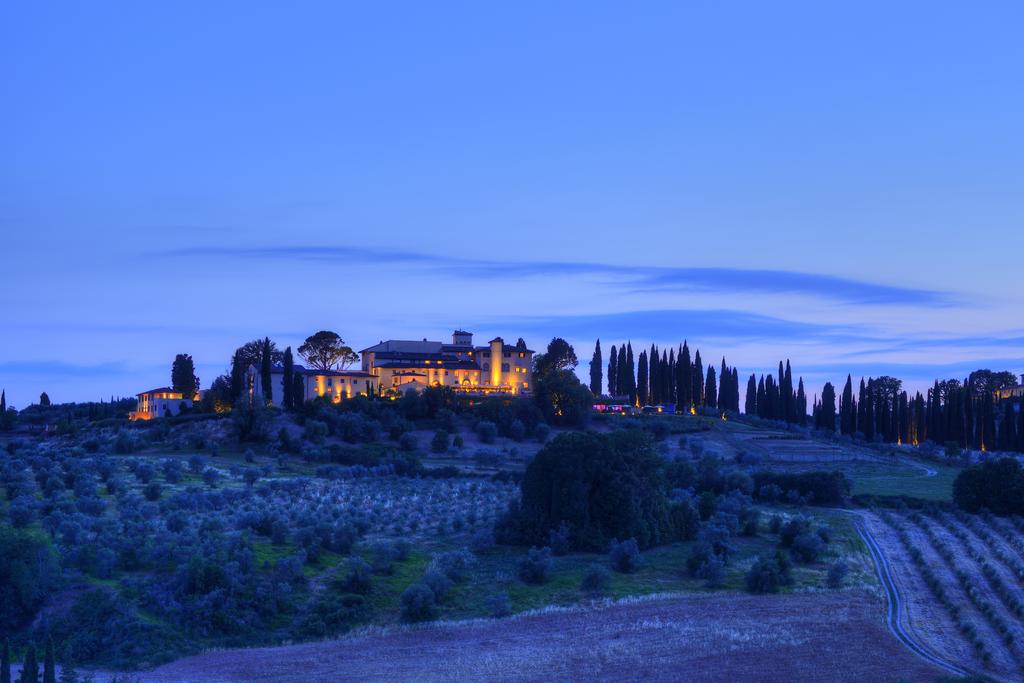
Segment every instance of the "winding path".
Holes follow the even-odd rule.
[[[899,591],[893,579],[889,563],[878,544],[861,517],[855,524],[856,529],[868,548],[873,558],[878,576],[887,595],[887,626],[892,634],[909,649],[922,658],[954,674],[966,677],[970,676],[971,672],[934,654],[918,642],[911,633],[906,630],[902,622],[903,604]],[[859,513],[848,511],[856,514],[860,517]]]

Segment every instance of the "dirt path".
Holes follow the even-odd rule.
[[[964,676],[968,675],[967,670],[940,656],[918,640],[916,635],[905,625],[908,620],[908,609],[894,579],[890,562],[862,517],[855,526],[872,555],[879,578],[887,595],[887,610],[886,623],[891,633],[910,650],[924,659],[954,674]]]
[[[141,675],[142,683],[265,681],[438,681],[471,680],[525,681],[568,680],[671,680],[739,682],[750,681],[932,681],[947,672],[910,652],[886,631],[878,598],[862,591],[765,596],[726,594],[699,594],[586,609],[558,610],[506,619],[444,624],[286,647],[214,652],[184,659]]]

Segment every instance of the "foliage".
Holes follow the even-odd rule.
[[[598,594],[604,591],[611,579],[611,575],[608,568],[603,565],[594,564],[589,566],[582,576],[581,583],[581,590],[587,593],[594,594]]]
[[[583,427],[590,418],[593,397],[588,388],[582,384],[571,370],[554,370],[541,377],[534,377],[535,388],[534,393],[535,400],[546,421],[552,424],[573,427]]]
[[[522,482],[521,508],[507,515],[498,529],[499,540],[527,543],[546,543],[550,530],[566,523],[571,530],[573,547],[594,550],[605,549],[612,538],[634,538],[641,549],[667,542],[680,537],[680,530],[675,528],[661,472],[661,461],[647,436],[633,429],[609,434],[579,433],[563,433],[543,447],[528,466]]]
[[[184,399],[192,399],[199,387],[199,379],[195,374],[195,369],[192,357],[188,354],[177,354],[173,362],[171,376],[173,391],[181,393]]]
[[[785,553],[778,551],[772,555],[759,557],[746,575],[745,580],[747,588],[751,593],[774,593],[792,582],[791,571],[791,564]]]
[[[1024,515],[1024,469],[1015,458],[1001,458],[973,465],[965,469],[957,476],[953,486],[953,499],[957,506],[964,510],[974,513],[982,509],[986,509],[998,515]]]
[[[358,356],[344,341],[336,332],[322,330],[306,338],[304,342],[297,350],[300,356],[315,369],[326,371],[332,369],[335,365],[339,365],[341,369],[345,369],[354,362],[358,360]]]
[[[400,601],[402,619],[408,622],[418,622],[431,620],[436,617],[436,597],[430,587],[423,583],[415,583],[406,588],[401,595]]]
[[[620,542],[614,539],[610,545],[609,558],[611,566],[616,572],[623,573],[631,573],[637,570],[641,563],[641,558],[639,549],[635,539],[631,538]]]
[[[542,584],[546,582],[552,567],[551,549],[547,547],[540,548],[532,546],[525,557],[519,561],[517,573],[522,581],[529,584]]]
[[[849,571],[849,567],[845,560],[841,558],[834,561],[829,568],[827,578],[827,584],[830,588],[837,589],[841,587]]]
[[[51,545],[46,536],[38,532],[0,527],[0,636],[10,635],[33,616],[59,578],[59,566]]]
[[[826,472],[820,471],[797,473],[787,473],[760,471],[753,474],[754,488],[759,494],[764,491],[770,494],[775,491],[765,487],[776,487],[783,491],[795,491],[817,505],[839,505],[850,492],[851,483],[844,473],[837,471]]]

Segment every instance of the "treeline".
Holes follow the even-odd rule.
[[[723,356],[719,369],[710,363],[705,370],[699,349],[694,352],[692,359],[688,343],[684,341],[678,348],[660,349],[654,344],[649,350],[642,350],[635,358],[631,342],[611,347],[607,364],[607,395],[614,398],[623,398],[633,405],[661,404],[674,403],[679,410],[707,408],[739,412],[739,382],[736,368],[728,366]],[[601,347],[598,339],[590,367],[590,389],[596,395],[601,395],[603,386],[602,367],[603,363]]]
[[[1012,451],[1024,452],[1024,409],[1019,398],[997,399],[997,391],[1015,384],[1016,377],[1008,372],[977,370],[961,381],[954,379],[938,381],[924,394],[917,392],[912,396],[902,388],[902,381],[890,376],[862,379],[855,394],[852,377],[848,375],[842,394],[837,398],[833,385],[826,383],[820,401],[814,404],[814,424],[819,428],[852,436],[861,435],[865,440],[914,445],[928,441],[961,449]]]

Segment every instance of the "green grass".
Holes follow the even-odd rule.
[[[852,495],[903,496],[935,501],[948,501],[952,499],[952,484],[961,469],[956,467],[907,459],[902,459],[891,463],[862,461],[796,463],[771,461],[764,463],[767,469],[782,472],[797,472],[819,470],[840,470],[852,481]],[[925,469],[935,471],[933,476],[926,476]]]

